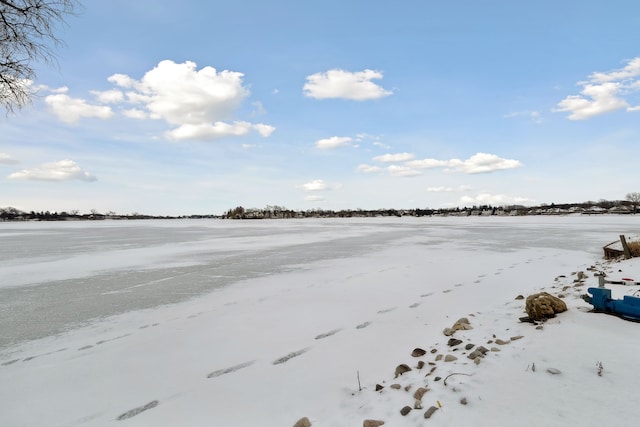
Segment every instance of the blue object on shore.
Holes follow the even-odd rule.
[[[594,310],[602,312],[616,315],[636,321],[640,321],[640,298],[627,295],[622,298],[624,299],[611,299],[611,290],[607,288],[599,287],[597,288],[588,288],[588,292],[592,295],[588,302],[594,306]]]

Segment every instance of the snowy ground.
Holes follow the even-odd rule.
[[[622,234],[638,234],[635,216],[506,218],[418,218],[236,222],[208,221],[54,224],[0,224],[0,235],[6,244],[0,252],[0,426],[291,426],[304,416],[315,426],[362,426],[365,419],[381,420],[390,426],[567,426],[635,425],[640,411],[635,364],[640,351],[639,324],[592,312],[580,296],[599,283],[590,268],[606,271],[610,279],[640,278],[640,259],[611,264],[602,260],[602,247]],[[524,302],[514,298],[543,290],[563,295],[569,309],[540,328],[517,320],[524,315]],[[453,334],[464,343],[450,348],[442,331],[461,317],[467,317],[473,329]],[[477,365],[466,356],[465,344],[494,348]],[[422,398],[422,407],[401,416],[403,406],[415,407],[414,392],[421,387],[429,388]],[[616,297],[638,291],[638,286],[609,285]],[[407,364],[414,369],[394,379],[398,364]],[[426,421],[423,415],[431,405],[440,408]],[[450,363],[435,358],[448,353],[458,358]],[[413,348],[426,349],[425,356],[412,357]],[[584,281],[576,282],[578,270],[588,274]]]

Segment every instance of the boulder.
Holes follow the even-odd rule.
[[[562,312],[567,311],[566,303],[560,299],[546,292],[539,292],[541,293],[534,294],[527,297],[525,303],[525,309],[530,319],[537,321],[541,321],[553,317],[557,314]]]
[[[420,357],[425,355],[426,354],[426,350],[420,348],[416,348],[412,351],[411,355],[414,357]]]
[[[309,419],[307,417],[303,417],[296,422],[293,427],[311,427],[311,423]]]
[[[401,375],[412,370],[408,365],[404,364],[399,364],[395,369],[395,378],[396,378]]]

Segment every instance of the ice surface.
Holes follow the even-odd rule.
[[[396,364],[411,362],[411,349],[446,344],[441,331],[459,317],[473,315],[474,330],[459,335],[480,345],[497,333],[505,338],[521,334],[526,337],[476,367],[462,363],[438,368],[471,372],[473,378],[453,382],[466,392],[471,403],[463,408],[458,403],[460,396],[450,390],[434,391],[429,399],[447,406],[428,421],[432,425],[564,425],[608,422],[607,413],[616,415],[617,425],[625,425],[634,407],[615,397],[631,394],[634,379],[622,374],[639,350],[637,341],[624,338],[638,326],[605,315],[605,321],[575,309],[537,337],[531,327],[516,322],[523,310],[515,295],[553,287],[573,288],[571,272],[588,268],[602,257],[602,246],[623,234],[637,231],[637,218],[630,216],[506,218],[394,218],[251,221],[222,221],[208,220],[0,224],[3,244],[0,260],[0,426],[146,425],[287,426],[307,415],[315,426],[361,425],[364,418],[387,419],[387,425],[422,425],[424,418],[400,415],[401,395],[373,392],[376,383],[390,384]],[[605,416],[580,404],[602,387],[607,391]],[[544,370],[555,367],[564,373],[553,378],[522,376],[533,360]],[[632,263],[610,271],[632,277],[640,268]],[[605,364],[605,376],[588,374],[599,359]],[[551,408],[548,415],[538,413],[541,404]],[[599,345],[586,346],[597,332]],[[356,371],[365,389],[358,393]],[[571,305],[584,307],[576,296]]]

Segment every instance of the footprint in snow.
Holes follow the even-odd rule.
[[[417,302],[412,304],[408,307],[411,308],[416,308],[420,305],[422,304],[418,302]]]
[[[392,307],[390,308],[389,308],[381,310],[378,311],[378,314],[384,314],[392,311],[396,309],[398,307]]]
[[[361,329],[365,328],[371,324],[370,320],[356,326],[356,329]]]
[[[274,361],[273,364],[276,365],[285,363],[291,359],[299,356],[303,354],[309,350],[309,348],[305,348],[300,350],[292,352]]]
[[[329,337],[341,331],[341,329],[336,329],[317,335],[315,338],[315,340],[317,340]]]
[[[231,367],[219,370],[212,372],[207,375],[207,378],[212,378],[234,372],[252,365],[255,361],[250,361],[248,362],[242,363]]]
[[[156,400],[150,402],[145,405],[135,408],[124,413],[117,417],[116,420],[121,421],[119,420],[124,420],[130,418],[131,418],[145,411],[153,408],[157,406],[159,402]]]

